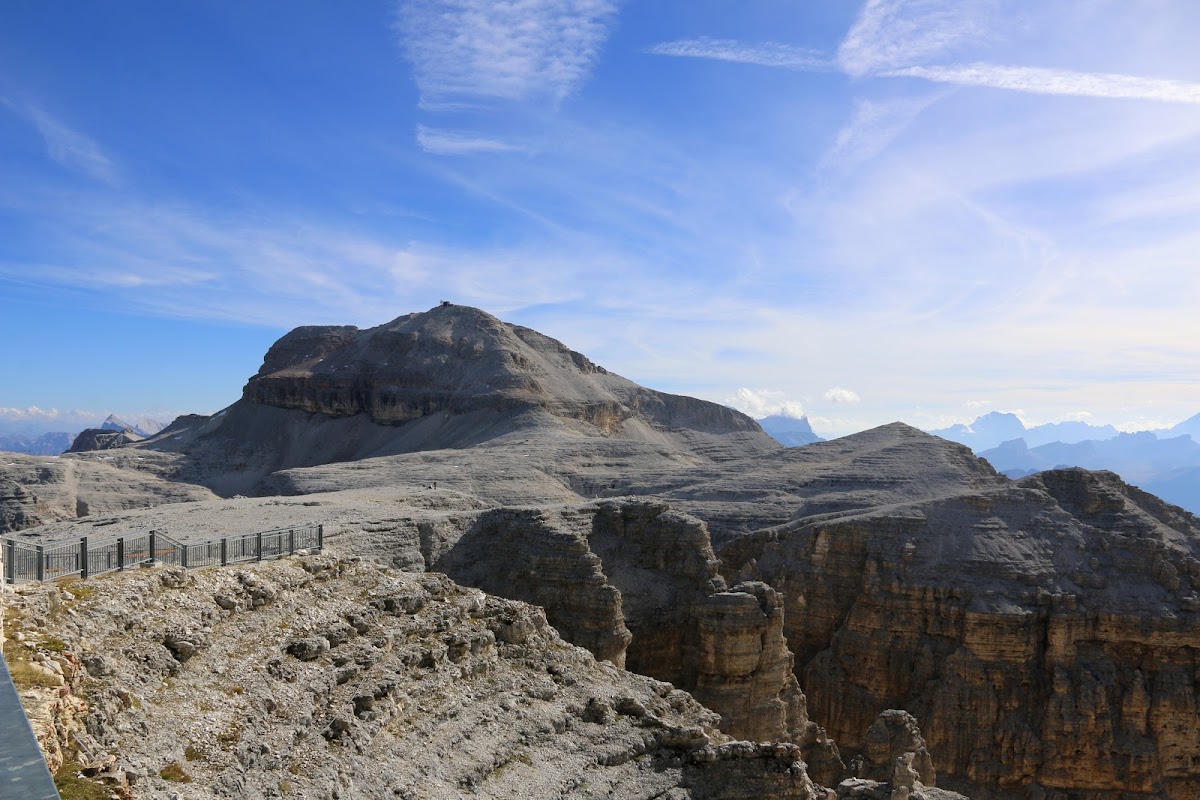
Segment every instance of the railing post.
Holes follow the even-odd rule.
[[[45,571],[45,563],[44,546],[40,544],[36,546],[36,578],[39,582],[44,581]]]
[[[256,535],[256,561],[261,561],[263,553],[262,552],[262,532],[258,532]]]
[[[117,571],[123,571],[125,567],[125,561],[124,538],[119,536],[116,543],[117,563],[118,561]]]
[[[80,547],[79,551],[80,559],[80,570],[81,578],[85,579],[89,578],[88,539],[87,535],[80,538]]]
[[[316,550],[319,552],[323,549],[323,524],[319,524],[317,530],[317,545]]]
[[[289,555],[294,553],[296,549],[295,544],[295,529],[289,529],[288,548],[288,553]]]
[[[154,565],[156,561],[156,530],[150,530],[148,535],[149,545],[149,564]]]
[[[227,538],[223,537],[220,541],[220,562],[221,566],[227,566]]]
[[[185,543],[183,543],[180,550],[180,564],[184,569],[188,569],[188,560],[189,546]]]
[[[16,546],[14,540],[6,540],[5,544],[7,549],[5,565],[7,583],[15,585],[16,579],[15,550]]]

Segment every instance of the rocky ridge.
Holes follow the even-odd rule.
[[[105,576],[87,585],[25,587],[16,599],[10,626],[20,647],[35,654],[54,696],[86,696],[87,713],[60,714],[50,725],[64,756],[86,761],[83,773],[139,798],[209,797],[563,797],[761,798],[898,797],[895,787],[863,779],[830,793],[812,782],[795,744],[734,741],[715,730],[716,716],[670,684],[625,672],[561,641],[538,608],[457,586],[443,575],[398,573],[358,559],[311,556],[239,568],[202,570],[153,569]],[[902,769],[897,786],[915,798],[946,800],[957,796],[924,787]],[[27,704],[48,693],[26,690]],[[905,764],[917,754],[898,755]]]

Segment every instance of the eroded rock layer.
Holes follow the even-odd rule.
[[[785,629],[814,716],[848,753],[869,751],[868,724],[882,709],[905,708],[920,718],[938,775],[973,788],[978,796],[1039,796],[1046,790],[1074,798],[1159,797],[1187,800],[1200,796],[1200,719],[1196,712],[1200,698],[1200,527],[1195,519],[1127,486],[1111,474],[1063,469],[1032,477],[1013,487],[800,522],[734,539],[720,551],[726,575],[767,581],[786,597]]]
[[[628,500],[546,509],[487,511],[477,515],[453,515],[440,522],[416,521],[406,537],[418,536],[427,567],[492,593],[541,605],[560,634],[617,665],[685,688],[722,715],[721,728],[732,736],[757,741],[787,740],[800,743],[826,783],[837,782],[842,768],[836,748],[808,718],[803,698],[792,670],[792,656],[784,640],[782,599],[768,586],[753,581],[729,589],[719,574],[705,525],[659,501]],[[398,544],[406,535],[402,528],[395,539]]]

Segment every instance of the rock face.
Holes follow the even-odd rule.
[[[544,606],[549,620],[566,639],[621,667],[679,685],[722,715],[721,730],[735,737],[757,741],[788,740],[801,744],[819,782],[835,783],[843,770],[836,748],[809,718],[792,667],[792,656],[783,638],[783,600],[767,585],[748,581],[729,590],[721,578],[704,523],[673,511],[663,502],[627,500],[553,509],[491,511],[438,524],[416,524],[427,566],[484,591]]]
[[[38,499],[31,491],[20,483],[4,476],[0,481],[0,532],[15,531],[43,524],[44,520],[38,512]]]
[[[100,428],[92,428],[85,430],[78,434],[71,444],[69,451],[74,453],[113,449],[140,441],[144,438],[128,428],[118,431]]]
[[[78,459],[13,455],[0,461],[0,533],[7,533],[55,521],[114,511],[140,508],[167,503],[215,499],[215,495],[201,487],[167,481],[138,471],[121,469],[99,461]]]
[[[1131,793],[1182,800],[1197,798],[1200,782],[1197,671],[1200,666],[1200,529],[1195,518],[1122,483],[1115,475],[1074,469],[1042,473],[1011,487],[798,521],[729,541],[720,552],[726,575],[767,581],[785,595],[785,627],[814,719],[828,729],[846,754],[869,752],[876,745],[863,732],[882,709],[905,708],[921,719],[939,777],[980,797],[1034,796],[1043,790],[1081,798],[1125,798]]]
[[[361,561],[317,557],[191,573],[148,569],[105,577],[88,596],[75,596],[53,585],[23,590],[24,640],[35,652],[57,647],[81,656],[65,683],[91,700],[79,741],[115,762],[112,771],[128,781],[134,797],[166,797],[181,790],[193,798],[244,797],[558,798],[575,797],[817,800],[822,795],[807,774],[795,744],[733,742],[714,729],[715,715],[667,684],[616,669],[561,641],[538,609],[457,586],[444,576],[395,573]]]

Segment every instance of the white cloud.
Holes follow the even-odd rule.
[[[816,51],[778,43],[767,43],[751,45],[732,40],[702,37],[697,39],[671,41],[658,44],[646,49],[650,54],[684,57],[701,58],[756,65],[804,70],[828,70],[834,67],[833,62]]]
[[[861,398],[855,391],[842,387],[833,387],[825,392],[823,396],[826,401],[836,404],[855,404],[861,402]]]
[[[43,409],[37,406],[31,406],[24,408],[0,407],[0,419],[11,421],[43,420],[51,421],[66,417],[85,416],[90,417],[95,415],[91,412],[85,411],[61,411],[56,408]]]
[[[473,154],[521,151],[521,147],[495,139],[484,137],[469,131],[433,128],[423,125],[418,125],[416,135],[419,146],[427,152],[440,155],[469,155]]]
[[[964,405],[969,408],[983,408],[992,405],[991,401],[987,400],[971,400],[965,402]]]
[[[523,100],[547,97],[556,101],[570,94],[589,76],[617,13],[617,0],[513,0],[505,3],[494,0],[411,0],[398,5],[397,30],[424,102],[441,103],[456,97],[498,98],[509,100]]]
[[[984,18],[990,3],[976,0],[868,0],[840,45],[838,52],[838,64],[845,73],[854,77],[863,77],[881,70],[910,66],[928,57],[945,52],[968,41],[974,41],[986,36],[988,28]]]
[[[0,99],[1,103],[34,127],[42,137],[50,157],[67,168],[83,173],[96,180],[109,184],[115,184],[119,178],[116,166],[97,143],[67,125],[42,109],[34,106],[20,106],[10,101]]]
[[[106,415],[86,410],[61,410],[57,408],[44,408],[36,406],[29,406],[24,408],[0,407],[0,433],[7,434],[18,433],[36,435],[50,431],[76,431],[99,425]]]
[[[1136,76],[1017,66],[1009,66],[978,63],[966,65],[932,66],[927,67],[915,66],[892,70],[882,74],[889,77],[916,77],[936,82],[976,87],[995,88],[1038,94],[1120,99],[1141,99],[1173,103],[1200,104],[1200,84],[1173,80],[1144,78]]]
[[[833,146],[821,161],[823,166],[836,165],[844,167],[856,166],[873,158],[885,149],[896,137],[902,133],[923,110],[939,99],[939,95],[918,98],[905,98],[883,101],[855,100],[855,114],[839,132]]]
[[[723,404],[734,408],[756,419],[760,419],[769,416],[780,415],[798,419],[804,416],[804,411],[801,403],[786,399],[786,394],[782,391],[766,389],[753,389],[742,387],[737,390],[733,396],[726,399]]]

